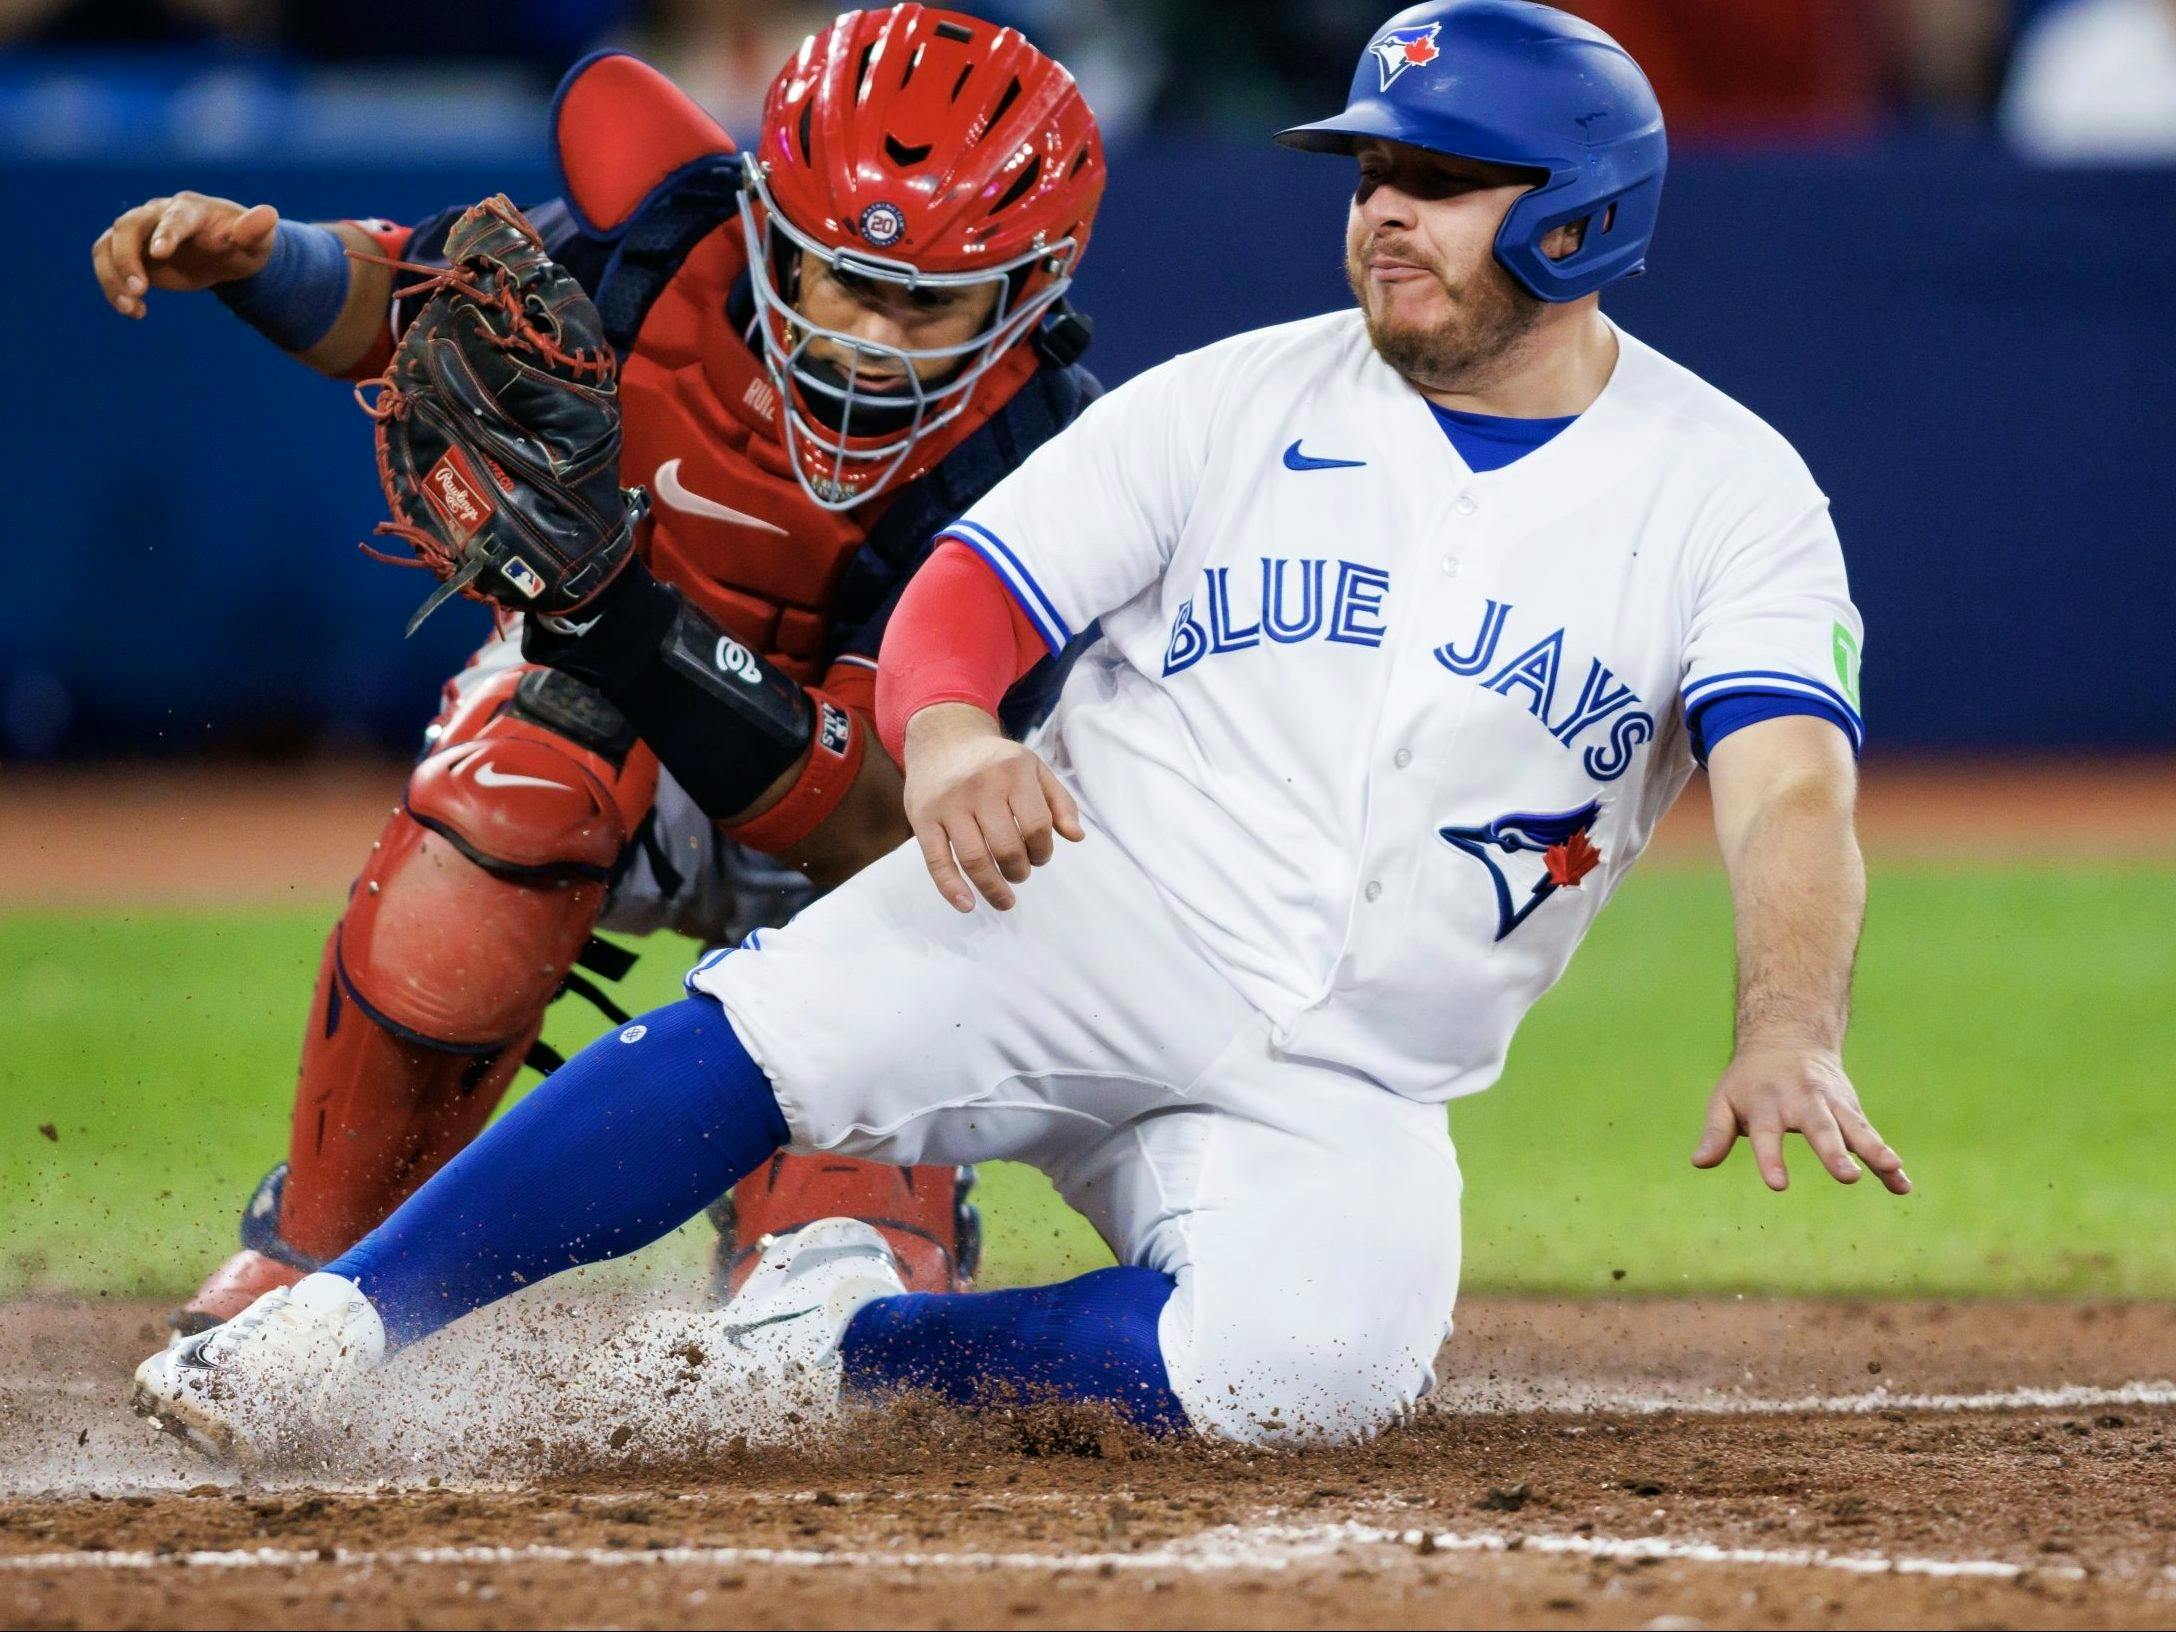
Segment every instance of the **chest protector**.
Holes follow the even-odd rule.
[[[631,56],[610,52],[578,64],[562,85],[554,107],[553,145],[566,203],[604,261],[589,286],[622,362],[623,483],[648,487],[654,502],[638,543],[654,573],[677,587],[734,636],[806,684],[820,679],[840,640],[844,599],[875,609],[933,531],[957,514],[932,515],[924,489],[986,488],[1004,471],[987,468],[987,481],[928,483],[922,479],[964,444],[977,443],[962,465],[994,467],[992,432],[1021,454],[1060,428],[1094,389],[1021,390],[1046,364],[1033,345],[1018,345],[990,375],[965,414],[920,442],[891,489],[849,512],[827,512],[803,493],[780,439],[778,395],[761,359],[728,310],[747,267],[741,234],[727,229],[740,207],[741,158],[726,133],[664,76]]]

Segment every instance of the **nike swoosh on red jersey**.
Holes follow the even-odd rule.
[[[660,464],[653,480],[659,502],[685,513],[787,536],[787,529],[693,492],[682,484],[679,475],[682,459],[675,458]]]

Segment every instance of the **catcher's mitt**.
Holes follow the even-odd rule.
[[[631,554],[634,529],[648,509],[645,493],[617,483],[621,435],[616,358],[603,337],[599,313],[574,278],[552,260],[530,222],[501,194],[466,211],[446,238],[447,268],[388,263],[424,276],[399,294],[426,301],[405,330],[385,374],[358,387],[358,399],[375,421],[379,476],[393,516],[376,530],[409,543],[412,558],[363,547],[382,561],[428,567],[442,582],[409,622],[409,633],[455,592],[513,609],[560,617],[584,606],[612,581]]]

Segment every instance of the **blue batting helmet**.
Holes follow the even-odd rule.
[[[1522,286],[1544,301],[1571,301],[1642,270],[1655,223],[1667,156],[1663,117],[1653,90],[1633,58],[1602,30],[1557,9],[1525,0],[1437,0],[1400,12],[1379,30],[1363,53],[1343,113],[1278,133],[1279,143],[1303,150],[1350,153],[1359,139],[1382,139],[1445,154],[1546,173],[1508,212],[1495,242],[1495,257]],[[1584,221],[1584,240],[1570,255],[1554,260],[1542,252],[1542,241],[1555,227]]]

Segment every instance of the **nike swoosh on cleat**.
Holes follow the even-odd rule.
[[[662,463],[656,471],[654,481],[656,496],[661,503],[685,513],[787,536],[787,529],[693,492],[682,484],[678,475],[683,460],[676,458]]]
[[[807,1308],[721,1328],[717,1332],[735,1347],[746,1350],[741,1338],[748,1333],[808,1316],[817,1312],[816,1305]]]
[[[1295,471],[1309,471],[1342,468],[1360,468],[1366,465],[1366,461],[1317,457],[1305,455],[1301,450],[1303,439],[1298,439],[1284,451],[1283,462],[1286,468]]]
[[[523,786],[566,791],[565,784],[553,780],[500,771],[490,764],[486,763],[476,768],[473,778],[478,785],[489,788],[495,788]]]

